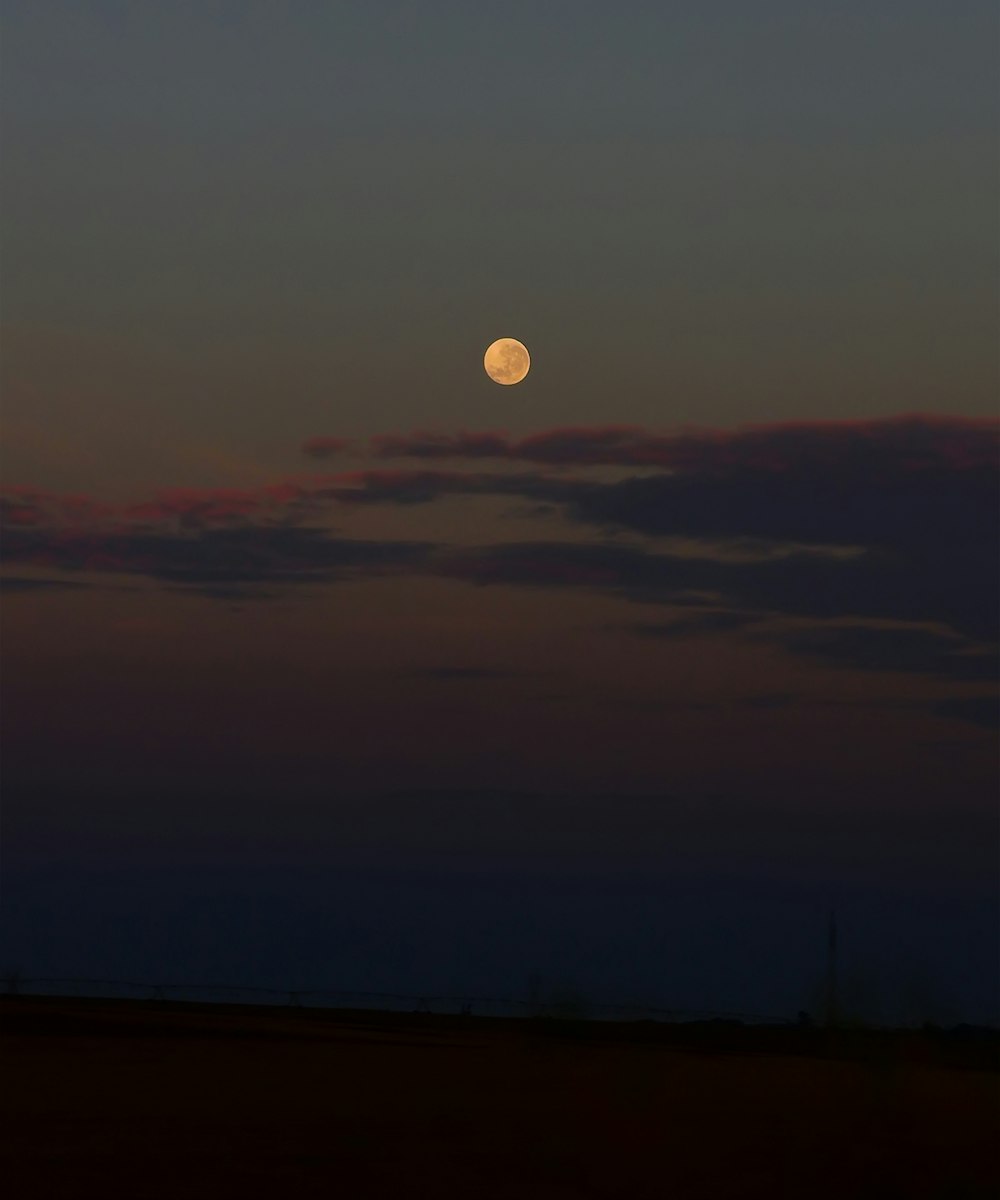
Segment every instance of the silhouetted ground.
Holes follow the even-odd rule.
[[[833,1041],[817,1030],[539,1021],[18,997],[0,1001],[3,1040],[2,1079],[3,1181],[12,1197],[204,1198],[253,1197],[457,1197],[521,1200],[795,1197],[968,1200],[1000,1194],[996,1034],[846,1034]]]

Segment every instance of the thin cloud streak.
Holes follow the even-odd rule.
[[[964,418],[926,414],[907,414],[875,420],[785,422],[725,429],[686,428],[661,433],[637,426],[619,425],[555,428],[515,439],[503,431],[422,432],[377,434],[368,441],[368,451],[373,457],[437,459],[502,459],[546,465],[655,467],[716,474],[749,469],[768,472],[830,470],[846,462],[880,470],[890,466],[915,471],[931,469],[966,470],[996,465],[1000,423],[992,418]],[[337,438],[310,438],[302,447],[307,454],[323,458],[338,452]]]

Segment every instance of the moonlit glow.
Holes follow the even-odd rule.
[[[487,349],[484,356],[484,366],[487,373],[495,382],[505,385],[515,384],[524,379],[530,369],[530,357],[525,346],[516,339],[506,337],[495,340]]]

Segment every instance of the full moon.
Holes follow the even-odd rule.
[[[484,356],[484,368],[492,380],[503,385],[510,385],[518,383],[527,375],[530,365],[530,356],[525,346],[516,339],[506,337],[495,340],[487,349]]]

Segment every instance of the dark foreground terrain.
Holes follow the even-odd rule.
[[[988,1036],[846,1035],[832,1041],[822,1031],[572,1023],[20,997],[2,999],[2,1182],[10,1197],[226,1198],[230,1197],[467,1198],[524,1200],[793,1197],[966,1200],[999,1195],[997,1040]]]

